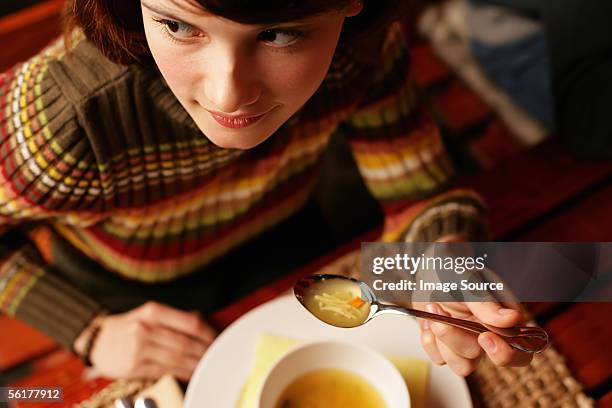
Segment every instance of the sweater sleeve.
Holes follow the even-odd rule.
[[[73,107],[63,96],[48,69],[53,60],[61,57],[64,44],[60,41],[26,62],[0,74],[0,311],[20,319],[55,339],[62,345],[71,348],[74,340],[90,320],[102,308],[95,301],[58,277],[32,241],[25,239],[21,242],[14,237],[25,236],[24,231],[49,223],[91,224],[101,217],[100,181],[93,154],[80,127]]]
[[[383,46],[382,58],[377,71],[373,76],[373,84],[359,109],[350,116],[343,126],[357,164],[369,190],[382,205],[385,216],[385,222],[382,240],[387,241],[430,242],[447,235],[462,235],[471,240],[485,240],[487,235],[486,211],[483,201],[475,192],[465,189],[452,188],[454,170],[436,125],[427,112],[419,106],[418,95],[409,67],[409,57],[403,33],[399,27],[393,26]]]

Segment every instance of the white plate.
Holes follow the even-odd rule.
[[[269,333],[304,340],[341,340],[364,344],[384,354],[396,356],[409,356],[428,359],[421,346],[418,326],[413,319],[400,316],[386,315],[380,316],[363,326],[352,329],[340,329],[325,325],[308,313],[293,296],[283,296],[260,306],[249,312],[231,325],[217,338],[199,363],[190,382],[186,393],[185,408],[234,408],[250,370],[257,338],[260,333]],[[431,364],[427,406],[433,408],[471,408],[472,404],[467,386],[463,378],[456,375],[445,366],[438,366]]]

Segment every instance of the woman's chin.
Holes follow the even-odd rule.
[[[218,147],[228,149],[250,150],[269,138],[274,132],[267,132],[263,134],[259,132],[250,134],[250,132],[219,132],[209,133],[203,132],[209,140]]]

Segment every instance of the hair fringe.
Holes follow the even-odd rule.
[[[92,42],[107,58],[124,66],[134,63],[144,63],[152,58],[146,41],[140,8],[135,0],[67,0],[63,11],[64,37],[67,50],[72,47],[72,34],[75,29],[80,29],[88,40]],[[351,17],[342,32],[339,47],[350,48],[355,57],[365,63],[375,63],[386,27],[393,21],[405,17],[408,0],[364,0],[364,11],[355,17]],[[220,0],[213,0],[215,4],[222,4]],[[199,4],[206,0],[199,0]]]

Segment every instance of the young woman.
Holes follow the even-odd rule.
[[[320,159],[333,132],[345,134],[365,183],[386,212],[383,240],[426,241],[485,238],[484,206],[476,194],[463,190],[447,190],[453,171],[436,127],[418,108],[401,27],[390,19],[399,12],[401,1],[311,0],[306,2],[207,0],[69,0],[67,9],[68,36],[0,77],[0,226],[4,232],[0,268],[0,308],[57,339],[110,377],[158,377],[167,371],[186,381],[215,335],[197,312],[207,312],[233,277],[209,273],[209,265],[241,244],[282,222],[304,204],[313,188]],[[448,363],[458,374],[471,373],[484,348],[498,364],[526,364],[528,358],[513,352],[494,334],[475,337],[455,329],[423,324],[423,345],[436,363]],[[474,317],[498,326],[518,324],[522,313],[494,304],[431,305],[440,312]],[[27,240],[17,240],[16,230],[27,235]]]

